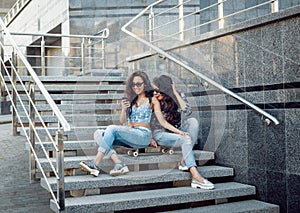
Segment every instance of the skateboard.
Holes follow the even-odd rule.
[[[114,146],[114,150],[115,149],[117,153],[121,154],[125,154],[125,153],[130,156],[137,157],[139,154],[139,149],[137,148],[133,148],[121,146]]]
[[[125,154],[125,153],[129,156],[131,156],[136,157],[140,155],[140,153],[144,154],[149,155],[156,153],[162,153],[164,154],[169,153],[167,154],[173,155],[174,153],[174,151],[172,147],[171,148],[160,146],[156,147],[158,148],[153,147],[139,148],[132,148],[120,146],[114,146],[115,150],[120,154]]]

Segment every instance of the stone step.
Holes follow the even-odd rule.
[[[169,188],[150,190],[130,192],[107,194],[82,197],[74,197],[66,198],[65,203],[65,212],[103,212],[134,209],[145,208],[160,206],[164,206],[184,203],[195,202],[234,197],[238,197],[252,195],[256,193],[255,186],[232,182],[222,183],[215,184],[215,190],[207,190],[195,189],[191,187],[183,187]],[[52,199],[49,207],[56,212],[60,212]]]
[[[179,162],[182,156],[181,151],[175,151],[173,155],[168,154],[154,153],[140,153],[140,155],[136,157],[129,156],[126,154],[118,154],[119,158],[123,161],[129,166],[133,165],[150,164],[158,164],[174,162]],[[64,157],[64,165],[65,169],[78,169],[80,161],[90,161],[94,160],[95,156],[73,156],[69,157]],[[206,162],[214,159],[214,152],[195,150],[193,150],[196,161]],[[46,170],[51,170],[50,163],[45,158],[41,158],[40,161],[42,168]],[[113,165],[112,160],[105,157],[102,162],[102,167],[112,167]],[[56,165],[56,158],[51,158],[51,162],[52,162],[55,168]]]
[[[241,201],[229,203],[225,203],[216,205],[205,206],[196,208],[182,209],[183,210],[166,211],[162,213],[187,213],[185,212],[194,213],[251,213],[279,213],[280,211],[279,206],[272,204],[256,200],[244,200],[246,201]]]
[[[183,172],[176,169],[162,169],[160,170],[151,170],[135,172],[130,172],[125,175],[114,177],[107,174],[100,174],[99,177],[94,177],[91,175],[65,176],[65,191],[76,190],[92,188],[102,188],[111,187],[126,186],[146,184],[168,182],[172,181],[176,181],[191,180],[191,176],[189,172]],[[224,177],[233,176],[233,169],[231,168],[219,166],[202,166],[197,169],[203,176],[207,178]],[[47,179],[53,191],[57,191],[57,184],[56,186],[57,179],[54,177],[52,177]],[[41,178],[41,186],[48,190],[48,187],[44,178]]]

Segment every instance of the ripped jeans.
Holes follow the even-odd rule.
[[[185,136],[184,136],[174,133],[165,131],[164,129],[154,130],[153,132],[153,136],[155,140],[158,144],[159,145],[167,147],[179,147],[181,146],[183,156],[185,163],[188,168],[195,166],[196,166],[196,164],[193,152],[193,147],[198,137],[199,125],[199,123],[196,118],[190,118],[185,121],[183,121],[181,126],[179,129],[182,131],[187,132],[190,134]]]
[[[136,127],[132,128],[127,126],[114,125],[110,125],[104,130],[97,130],[94,134],[94,138],[98,145],[99,145],[98,152],[102,152],[105,153],[108,157],[117,152],[113,149],[113,145],[137,148],[144,148],[148,147],[151,141],[151,131],[148,129],[144,127]]]

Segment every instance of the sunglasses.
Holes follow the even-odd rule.
[[[131,83],[131,87],[135,87],[135,86],[139,88],[140,87],[145,83],[143,82],[138,82],[136,83]]]

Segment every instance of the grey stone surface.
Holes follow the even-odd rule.
[[[242,201],[230,203],[226,203],[222,204],[208,206],[195,208],[191,208],[182,210],[169,211],[163,212],[166,213],[184,213],[188,211],[190,213],[240,213],[244,212],[249,213],[279,213],[279,207],[276,205],[271,204],[255,200],[250,200],[248,201]]]
[[[1,145],[0,154],[0,160],[1,168],[0,177],[1,181],[0,188],[0,212],[22,213],[26,212],[38,212],[49,213],[54,212],[49,207],[49,200],[50,198],[49,193],[42,188],[39,183],[30,184],[29,177],[28,152],[25,146],[27,139],[21,136],[15,137],[11,135],[11,124],[0,124],[0,141]]]
[[[102,195],[90,197],[70,198],[66,198],[66,212],[82,212],[113,211],[127,209],[133,209],[175,204],[182,203],[208,200],[213,199],[241,196],[249,195],[253,195],[255,192],[255,188],[251,186],[232,182],[224,183],[216,184],[216,188],[213,190],[202,190],[196,189],[189,187],[184,187],[161,189],[146,191],[130,192],[126,193]],[[55,206],[51,202],[51,208],[55,211]]]
[[[144,155],[141,154],[137,157],[128,156],[127,154],[121,154],[119,155],[120,159],[126,163],[128,165],[142,164],[157,163],[163,163],[178,162],[181,158],[181,152],[177,151],[179,152],[175,152],[173,155],[165,154],[155,154],[157,153]],[[94,156],[74,156],[72,157],[65,157],[65,168],[79,168],[79,163],[82,161],[91,161],[96,157]],[[214,154],[213,152],[203,151],[194,151],[195,159],[200,161],[204,161],[213,160],[214,158]],[[40,159],[41,166],[45,169],[49,169],[51,168],[49,163],[48,163],[47,159]],[[112,167],[113,165],[112,161],[109,159],[105,157],[103,161],[102,162],[103,166],[107,166]],[[51,161],[54,162],[57,160],[51,157]]]
[[[191,176],[189,172],[183,172],[176,169],[151,170],[135,172],[129,172],[128,174],[121,176],[113,177],[107,174],[102,174],[98,177],[94,177],[90,175],[86,175],[68,176],[65,177],[65,190],[71,190],[91,188],[97,188],[131,186],[145,184],[159,183],[172,181],[191,180]],[[219,178],[224,177],[233,176],[233,169],[227,167],[213,166],[203,166],[198,168],[198,170],[203,177],[208,178],[212,178],[217,177]],[[56,191],[56,178],[49,178],[48,180],[51,186],[52,190]],[[49,189],[48,188],[44,179],[42,179],[41,184],[45,189]]]

